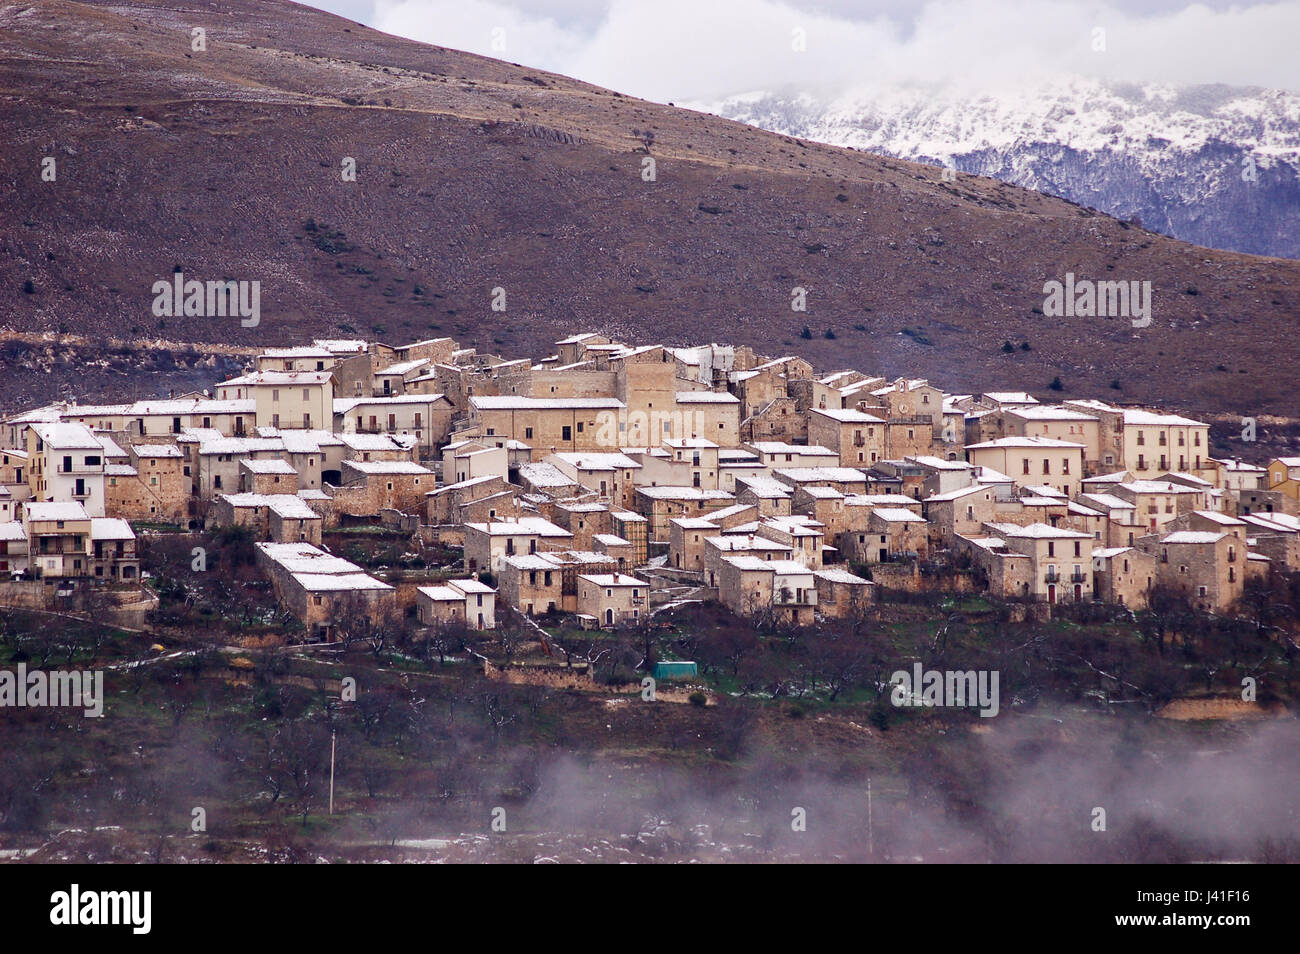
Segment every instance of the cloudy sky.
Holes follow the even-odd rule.
[[[797,88],[822,93],[883,82],[952,83],[977,87],[1030,81],[1039,74],[1068,72],[1127,80],[1269,86],[1300,92],[1300,0],[1190,3],[1167,0],[1092,3],[1076,0],[572,0],[315,0],[314,5],[397,35],[546,69],[656,101],[707,101],[743,91]]]

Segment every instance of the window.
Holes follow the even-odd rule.
[[[279,389],[272,389],[272,398],[273,402],[279,402]]]
[[[1044,458],[1043,462],[1043,474],[1050,474],[1050,460]]]
[[[1027,475],[1030,474],[1030,462],[1027,458],[1022,461],[1023,467],[1023,474]]]
[[[302,388],[302,397],[303,401],[310,401],[310,392],[308,388]]]
[[[525,427],[525,439],[533,439],[533,427]]]
[[[1062,474],[1067,475],[1070,473],[1069,466],[1069,462],[1068,458],[1063,460],[1062,470]]]
[[[89,455],[85,457],[85,466],[99,466],[101,463],[101,457],[96,455]]]
[[[577,431],[581,434],[584,430],[584,422],[577,422]]]
[[[1054,541],[1048,541],[1048,557],[1055,557],[1054,545]]]
[[[566,425],[562,427],[562,441],[572,441],[572,428]]]

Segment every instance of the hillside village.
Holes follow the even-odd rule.
[[[317,340],[308,345],[265,349],[246,372],[201,392],[115,405],[51,404],[0,418],[0,571],[14,600],[48,608],[76,591],[103,586],[122,602],[148,597],[138,547],[142,534],[241,526],[254,536],[259,569],[310,640],[331,640],[343,618],[396,612],[427,628],[449,623],[490,631],[506,606],[532,618],[570,613],[582,627],[605,629],[644,622],[657,608],[714,598],[738,614],[800,626],[857,613],[883,590],[919,589],[932,574],[953,571],[952,585],[1031,605],[1107,602],[1139,610],[1163,586],[1207,613],[1231,610],[1251,577],[1300,568],[1300,455],[1253,463],[1211,457],[1209,425],[1170,411],[1074,399],[1050,406],[1023,392],[948,393],[924,379],[887,379],[857,370],[818,371],[800,357],[767,357],[741,346],[633,346],[588,332],[565,338],[541,361],[480,354],[445,337],[397,347],[361,340]],[[377,524],[460,555],[432,585],[398,586],[323,547],[323,533]]]

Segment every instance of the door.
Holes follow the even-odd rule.
[[[1074,598],[1075,602],[1082,602],[1082,587],[1079,583],[1074,586]]]
[[[1049,604],[1056,604],[1056,584],[1048,584],[1048,600]]]

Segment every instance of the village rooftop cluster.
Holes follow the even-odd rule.
[[[923,564],[965,566],[996,597],[1051,605],[1099,600],[1141,609],[1155,586],[1177,587],[1197,610],[1230,609],[1252,576],[1300,566],[1300,456],[1256,464],[1210,457],[1208,424],[1175,413],[1079,399],[1048,405],[1023,392],[947,393],[927,380],[880,377],[852,369],[820,374],[802,357],[765,357],[744,346],[630,346],[592,332],[563,339],[544,360],[507,360],[440,338],[397,347],[357,339],[266,349],[245,373],[199,393],[106,406],[55,403],[0,420],[0,571],[47,601],[86,585],[141,592],[137,534],[165,524],[188,530],[246,526],[279,601],[315,639],[332,639],[341,612],[400,610],[428,626],[452,620],[473,629],[494,629],[499,601],[532,617],[565,612],[591,628],[635,624],[688,591],[713,597],[744,617],[765,614],[795,626],[859,611],[881,587],[916,588]],[[464,551],[437,585],[397,588],[322,548],[322,531],[371,522]]]

